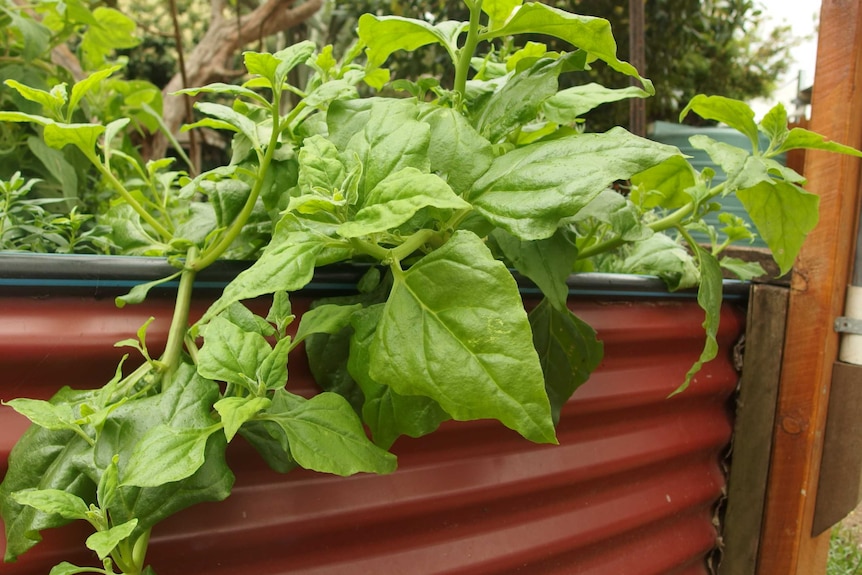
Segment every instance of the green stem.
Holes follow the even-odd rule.
[[[432,238],[436,236],[438,232],[431,229],[422,229],[408,237],[402,244],[391,250],[392,256],[395,260],[400,262],[418,249],[426,243]]]
[[[481,12],[482,0],[477,0],[469,4],[470,13],[469,26],[465,43],[459,52],[459,59],[456,65],[456,73],[454,85],[454,89],[460,94],[463,101],[466,90],[466,83],[472,57],[475,52],[479,39],[479,32]]]
[[[188,327],[188,322],[193,286],[197,271],[191,267],[187,267],[182,272],[169,333],[164,353],[161,358],[162,366],[161,370],[163,374],[170,374],[175,371],[179,364]],[[193,266],[197,253],[197,247],[191,247],[187,254],[188,265]]]
[[[107,179],[123,199],[127,203],[156,231],[163,240],[169,241],[173,238],[173,234],[163,226],[128,192],[120,181],[106,168],[98,161],[93,162],[106,179]]]
[[[269,144],[260,163],[260,168],[253,187],[241,211],[221,238],[219,242],[207,249],[198,260],[190,264],[192,269],[199,271],[207,267],[217,260],[230,246],[237,238],[251,215],[264,183],[264,177],[270,165],[278,143],[280,128],[278,120],[279,115],[277,104],[274,104],[272,109],[273,119],[273,129]],[[275,101],[279,101],[276,96]]]

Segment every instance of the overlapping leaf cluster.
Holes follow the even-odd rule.
[[[608,22],[516,0],[471,1],[470,22],[428,23],[396,17],[364,16],[359,23],[359,45],[340,62],[306,41],[274,54],[248,52],[244,59],[252,78],[242,85],[215,84],[186,92],[235,97],[233,104],[199,102],[203,126],[234,132],[232,163],[190,179],[152,165],[140,175],[154,188],[186,198],[205,197],[210,216],[185,226],[171,220],[157,202],[130,191],[112,175],[111,162],[130,160],[112,151],[112,141],[124,123],[77,126],[36,114],[0,113],[0,119],[40,124],[50,145],[77,147],[116,189],[131,220],[178,268],[177,306],[164,355],[153,359],[146,346],[146,326],[122,345],[137,349],[146,362],[95,391],[62,390],[49,402],[20,399],[8,403],[35,423],[12,452],[8,474],[0,487],[0,511],[6,524],[8,561],[35,545],[41,530],[78,519],[89,521],[97,532],[85,543],[103,559],[103,568],[79,568],[64,562],[53,573],[142,573],[150,530],[163,518],[192,504],[227,497],[234,479],[223,458],[227,443],[242,435],[278,472],[300,467],[342,475],[393,471],[396,462],[388,450],[401,434],[418,438],[448,420],[495,419],[532,441],[552,444],[563,404],[598,365],[603,349],[593,330],[566,307],[568,275],[584,262],[616,257],[632,268],[660,272],[675,289],[696,280],[705,314],[706,346],[682,386],[715,354],[721,289],[720,243],[702,248],[690,236],[721,193],[737,193],[785,271],[816,220],[816,198],[798,187],[802,179],[772,158],[798,146],[859,154],[803,130],[789,131],[779,106],[758,125],[745,105],[718,97],[697,97],[686,110],[735,126],[753,141],[753,155],[701,137],[697,142],[727,174],[727,182],[712,187],[711,174],[694,171],[676,149],[616,129],[600,134],[580,133],[578,117],[603,102],[650,95],[653,86],[617,56]],[[434,82],[392,82],[406,96],[358,98],[357,83],[384,87],[390,74],[381,67],[395,50],[416,50],[430,43],[442,44],[458,69],[453,92]],[[276,221],[261,256],[232,282],[199,322],[188,325],[189,302],[196,273],[252,237],[264,237],[267,221]],[[354,296],[321,301],[294,328],[289,294],[305,287],[320,266],[352,261],[368,268]],[[601,62],[638,80],[643,87],[612,91],[593,85],[559,91],[558,76]],[[307,399],[288,391],[288,357],[302,343],[323,393]],[[572,43],[573,53],[551,53],[538,43],[512,53],[498,52],[490,41],[522,33],[545,33]],[[534,281],[545,298],[527,314],[511,269]],[[289,86],[288,72],[304,64],[314,71],[308,87]],[[273,302],[265,318],[253,314],[242,302],[267,295]],[[118,299],[122,304],[143,301],[153,281]],[[280,101],[287,90],[301,97],[298,105],[284,112]],[[727,238],[745,237],[744,226],[728,219]],[[628,198],[611,189],[620,180],[634,183]],[[757,149],[758,131],[771,138],[768,150]],[[674,231],[690,245],[688,253],[664,231]]]

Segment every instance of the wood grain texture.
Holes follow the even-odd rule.
[[[833,329],[833,320],[842,313],[846,286],[851,270],[859,205],[859,159],[812,150],[806,155],[805,174],[809,181],[808,189],[821,196],[820,223],[809,236],[797,261],[792,278],[787,333],[779,394],[765,516],[758,565],[758,575],[816,575],[825,573],[829,531],[816,538],[811,537],[812,523],[828,401],[832,363],[837,355],[838,338]],[[825,0],[822,4],[816,78],[813,92],[811,129],[833,140],[857,147],[862,143],[862,0]]]
[[[726,510],[722,524],[723,551],[718,575],[754,575],[762,524],[776,406],[781,370],[782,351],[785,337],[789,289],[782,286],[754,284],[751,289],[746,324],[743,370],[736,404],[733,447],[731,457]]]

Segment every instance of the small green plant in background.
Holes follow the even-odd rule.
[[[859,534],[851,528],[840,525],[832,529],[826,575],[862,575],[862,548]]]
[[[145,557],[151,532],[163,519],[193,504],[227,498],[235,481],[224,454],[239,434],[278,472],[298,467],[340,475],[392,472],[397,462],[388,450],[399,436],[420,437],[448,420],[495,419],[534,443],[555,443],[561,407],[599,364],[603,350],[594,330],[566,307],[566,279],[575,268],[603,268],[602,258],[662,276],[673,289],[697,284],[706,335],[703,351],[679,386],[681,392],[716,354],[724,248],[731,241],[749,237],[738,221],[725,218],[707,247],[691,240],[720,195],[737,194],[785,272],[816,222],[818,198],[802,189],[803,178],[773,159],[789,149],[810,148],[862,155],[803,129],[788,130],[785,109],[778,105],[758,124],[745,103],[714,96],[696,96],[683,112],[726,123],[750,138],[753,154],[703,137],[695,141],[728,175],[715,186],[711,170],[695,171],[677,149],[632,135],[619,127],[594,135],[578,129],[580,115],[606,102],[652,94],[652,83],[618,57],[608,22],[518,0],[466,0],[471,19],[437,23],[367,14],[359,19],[358,43],[339,61],[329,48],[302,41],[275,53],[248,51],[243,56],[250,78],[241,85],[219,83],[182,91],[203,98],[196,106],[204,118],[191,126],[227,131],[233,137],[231,162],[193,177],[172,168],[170,158],[143,163],[123,147],[129,118],[83,124],[68,121],[66,111],[114,72],[106,68],[75,84],[70,92],[6,83],[41,110],[0,112],[0,120],[39,126],[49,147],[76,150],[115,194],[106,218],[114,223],[113,240],[128,252],[167,257],[177,272],[118,297],[118,305],[141,303],[156,284],[180,280],[165,352],[155,358],[145,342],[149,323],[121,344],[144,362],[89,390],[61,389],[51,400],[14,399],[6,403],[34,423],[15,446],[0,491],[9,562],[38,543],[42,530],[83,519],[95,530],[84,544],[99,556],[101,568],[58,564],[53,573],[154,574]],[[368,269],[354,297],[320,301],[297,321],[289,297],[306,286],[318,268],[346,261]],[[451,91],[437,80],[393,81],[384,66],[392,52],[441,45],[455,68]],[[196,323],[188,320],[196,274],[221,258],[258,256]],[[603,63],[640,85],[616,91],[593,84],[559,90],[559,76]],[[306,399],[287,387],[289,353],[304,346],[322,393]],[[562,54],[535,42],[519,50],[499,49],[498,41],[524,34],[552,34],[575,48]],[[533,281],[545,297],[527,314],[512,269]],[[398,91],[397,97],[358,97],[361,84]],[[262,296],[271,298],[268,312],[257,315],[242,302]],[[306,66],[310,80],[300,87],[290,83],[292,70]],[[620,179],[634,185],[627,198],[610,189]],[[759,132],[770,138],[766,149],[758,149]],[[298,101],[284,108],[287,93]]]

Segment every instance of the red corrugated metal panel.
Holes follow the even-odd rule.
[[[393,574],[466,574],[489,573],[634,575],[707,573],[703,557],[714,547],[713,509],[725,483],[719,461],[732,433],[727,401],[737,382],[729,352],[743,328],[742,314],[730,305],[723,308],[720,358],[706,366],[686,393],[667,400],[699,353],[703,341],[702,312],[694,301],[618,302],[589,300],[573,303],[573,310],[597,329],[607,348],[603,365],[566,406],[559,430],[560,446],[534,446],[494,422],[446,423],[438,433],[417,440],[405,438],[395,444],[400,469],[392,475],[340,478],[299,471],[283,476],[271,472],[240,443],[228,450],[238,482],[227,502],[196,506],[156,527],[149,557],[160,575]],[[150,343],[165,335],[158,327],[169,322],[170,304],[114,310],[110,299],[98,302],[112,317],[100,320],[85,300],[56,298],[37,300],[0,299],[0,398],[49,396],[59,385],[87,386],[94,368],[111,377],[118,353],[111,343],[129,336],[152,314],[159,319],[147,335]],[[46,542],[1,571],[10,575],[44,573],[62,559],[96,562],[77,551],[70,557],[61,548],[80,544],[87,532],[79,526],[45,533]],[[0,456],[3,462],[24,425],[9,408],[0,410]],[[291,385],[308,374],[300,358],[291,358]],[[28,311],[35,306],[47,311],[43,320],[31,319]]]

